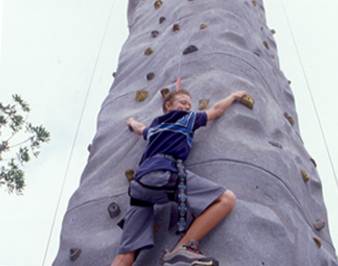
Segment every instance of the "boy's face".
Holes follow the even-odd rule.
[[[191,97],[185,94],[179,94],[175,96],[173,101],[167,103],[166,108],[167,106],[167,112],[174,111],[172,110],[186,111],[190,111],[190,110],[192,106]]]

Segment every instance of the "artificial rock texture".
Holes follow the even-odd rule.
[[[145,145],[144,140],[130,132],[126,125],[127,117],[132,116],[148,125],[154,117],[161,114],[162,88],[174,89],[177,76],[182,76],[182,86],[192,93],[195,111],[200,100],[207,100],[209,106],[237,90],[246,90],[256,101],[252,110],[238,103],[230,107],[222,117],[196,132],[192,151],[186,163],[187,168],[232,190],[237,196],[237,204],[232,214],[203,240],[202,251],[217,258],[222,266],[272,265],[277,266],[311,266],[338,265],[328,228],[326,211],[323,201],[321,183],[313,160],[305,149],[300,134],[294,99],[289,82],[279,68],[274,32],[266,26],[263,3],[259,0],[130,0],[128,10],[130,35],[122,49],[114,82],[98,116],[97,132],[91,145],[88,161],[81,178],[80,185],[71,198],[63,222],[59,251],[53,265],[107,266],[111,264],[120,240],[121,232],[116,224],[125,213],[128,203],[126,170],[130,175],[136,168]],[[156,217],[154,227],[156,246],[152,249],[141,253],[135,265],[140,266],[158,266],[161,251],[166,247],[170,247],[178,240],[173,231],[167,231],[171,206],[156,207]]]

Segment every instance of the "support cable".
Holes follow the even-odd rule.
[[[70,168],[70,164],[72,159],[74,150],[78,137],[80,128],[88,101],[90,91],[92,87],[93,81],[95,76],[98,63],[103,46],[105,38],[107,34],[113,11],[114,6],[117,1],[113,0],[109,13],[109,15],[106,21],[104,32],[101,41],[98,52],[96,58],[94,66],[90,80],[89,85],[87,89],[85,97],[81,111],[79,121],[78,121],[74,137],[71,148],[70,154],[67,163],[62,183],[61,188],[58,199],[57,204],[52,222],[52,225],[50,229],[46,248],[44,254],[42,265],[43,266],[45,265],[47,255],[50,244],[52,234],[54,230],[57,215],[60,205],[65,186],[65,182]]]
[[[329,160],[332,170],[337,188],[338,188],[338,179],[331,154],[329,150],[328,144],[322,123],[320,117],[318,109],[317,109],[313,94],[310,85],[308,78],[306,74],[304,64],[303,64],[299,49],[293,32],[288,14],[283,0],[281,0],[281,2],[285,16],[287,21],[288,27],[292,37],[294,47],[295,47],[297,55],[303,74],[306,84],[307,89],[310,95],[311,100],[313,107],[315,111],[316,118],[318,122],[326,151],[328,156]]]

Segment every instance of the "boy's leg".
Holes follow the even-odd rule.
[[[175,248],[176,249],[183,244],[187,244],[191,240],[195,240],[199,241],[205,236],[220,222],[231,212],[235,205],[235,199],[236,199],[235,195],[231,190],[227,190],[196,218],[193,222],[184,236],[180,240]]]

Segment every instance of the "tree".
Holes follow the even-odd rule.
[[[41,144],[50,140],[50,133],[42,125],[36,126],[28,121],[28,115],[30,111],[30,107],[20,96],[16,94],[12,96],[13,103],[6,105],[0,102],[0,186],[7,186],[8,192],[13,193],[22,194],[25,185],[23,165],[31,160],[32,157],[38,157]]]

